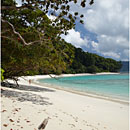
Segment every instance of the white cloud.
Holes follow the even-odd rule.
[[[103,52],[104,57],[105,56],[114,58],[119,59],[120,58],[120,54],[118,54],[114,52],[110,52],[112,51],[108,52]]]
[[[91,49],[98,51],[98,47],[99,47],[98,43],[94,41],[91,42],[93,43],[91,43],[93,48]]]
[[[22,1],[20,0],[18,0],[14,1],[18,4],[15,6],[20,7],[22,5]]]
[[[85,27],[91,31],[92,31],[100,35],[104,34],[107,35],[120,35],[126,34],[126,33],[128,30],[128,7],[124,8],[122,4],[125,1],[115,0],[98,0],[98,2],[96,2],[94,7],[92,7],[91,11],[87,11],[86,15],[85,13],[85,19],[84,17],[85,23]],[[127,35],[123,35],[125,36]]]
[[[128,50],[129,44],[128,30],[129,26],[128,21],[128,5],[129,1],[127,0],[124,1],[120,0],[95,0],[95,2],[91,8],[87,11],[84,18],[85,24],[84,23],[85,28],[92,32],[95,32],[97,35],[97,39],[99,43],[96,43],[92,42],[92,48],[98,52],[99,52],[105,56],[109,56],[113,58],[121,60],[127,58],[128,61],[128,54],[129,54],[127,50]]]
[[[80,32],[76,31],[73,29],[72,29],[68,31],[68,35],[65,36],[65,35],[60,36],[64,39],[65,39],[65,41],[72,44],[76,47],[82,47],[83,46],[88,47],[88,41],[89,43],[88,39],[84,38],[86,39],[81,38]]]
[[[93,50],[96,50],[96,52],[101,54],[107,57],[109,57],[120,60],[123,60],[124,58],[128,60],[128,53],[129,55],[128,51],[125,50],[128,50],[128,43],[127,39],[123,38],[125,37],[119,36],[112,36],[100,35],[98,36],[97,37],[97,38],[99,42],[100,43],[97,43],[93,41],[92,41],[91,45],[92,43]]]
[[[50,15],[47,14],[47,17],[52,21],[56,19],[56,16]]]

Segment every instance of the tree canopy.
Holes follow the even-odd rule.
[[[12,28],[12,32],[19,37],[19,38],[24,45],[29,45],[33,43],[44,42],[46,39],[46,35],[48,35],[54,38],[56,38],[60,36],[62,34],[67,34],[67,30],[74,28],[75,28],[75,21],[78,20],[79,20],[80,23],[83,23],[82,17],[83,19],[83,14],[79,14],[78,12],[71,13],[70,9],[70,5],[71,3],[78,4],[77,0],[25,0],[27,1],[21,0],[22,5],[18,7],[15,5],[17,5],[16,1],[12,0],[2,0],[1,2],[2,16],[1,14],[2,22],[4,25],[6,23],[8,26],[5,27],[7,32],[7,28]],[[24,34],[25,36],[28,31],[28,35],[31,33],[37,33],[38,36],[36,36],[35,39],[36,40],[32,39],[31,40],[35,40],[33,41],[31,42],[30,39],[27,38],[25,40]],[[48,27],[48,26],[52,26],[55,28],[57,32],[52,34],[53,33],[50,34],[51,29],[50,31]],[[86,5],[86,0],[82,0],[80,3],[80,7],[83,7],[83,9]],[[51,15],[56,17],[51,21],[50,22],[47,18],[47,15]],[[14,38],[8,36],[8,40],[9,38],[13,40]],[[5,37],[2,32],[2,37],[7,38],[7,36]],[[90,3],[91,5],[93,2],[93,0],[91,0]]]

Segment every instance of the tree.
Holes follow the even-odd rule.
[[[83,23],[82,16],[83,18],[83,14],[82,13],[79,17],[78,15],[78,12],[75,12],[74,15],[68,10],[70,10],[70,6],[69,4],[73,2],[73,3],[77,4],[77,0],[33,0],[27,0],[26,2],[22,0],[22,5],[19,7],[16,6],[16,2],[13,0],[3,0],[1,1],[2,17],[2,23],[6,23],[11,27],[14,34],[16,34],[21,41],[24,45],[28,45],[42,41],[46,40],[46,36],[45,38],[46,33],[44,32],[48,31],[48,27],[45,26],[46,20],[46,18],[45,18],[48,13],[55,16],[55,19],[49,23],[53,26],[58,30],[58,35],[56,36],[59,36],[64,33],[65,35],[67,34],[67,30],[71,29],[75,27],[75,22],[77,19],[78,18],[81,23]],[[28,41],[28,38],[26,43],[25,37],[19,33],[21,30],[19,26],[18,27],[18,23],[22,23],[23,26],[24,24],[24,31],[30,31],[26,29],[29,27],[31,31],[36,32],[39,34],[38,40],[31,42]],[[80,4],[82,8],[86,6],[86,0],[82,0]],[[2,35],[2,37],[6,38],[11,39],[11,38]],[[90,2],[90,6],[93,2],[93,0],[91,0]],[[23,29],[22,32],[24,35]],[[8,30],[7,28],[6,32]]]
[[[4,76],[5,74],[5,78],[13,78],[13,79],[17,78],[16,76],[30,75],[39,74],[47,74],[54,73],[59,74],[66,70],[66,66],[67,66],[72,62],[73,52],[71,48],[70,49],[69,44],[66,44],[62,41],[56,41],[55,39],[55,42],[49,41],[45,43],[39,44],[34,44],[27,46],[25,46],[17,41],[11,41],[7,39],[5,39],[3,40],[2,49],[2,67],[5,71]],[[50,29],[53,31],[53,28]]]
[[[87,68],[87,72],[90,73],[95,73],[100,72],[97,66],[93,65],[91,66],[90,66]]]
[[[25,1],[21,0],[22,4],[20,7],[18,7],[15,0],[1,0],[1,17],[2,25],[1,29],[2,45],[2,67],[5,71],[5,78],[14,78],[18,76],[30,74],[45,73],[62,73],[63,70],[64,72],[68,62],[72,63],[72,58],[70,61],[69,58],[70,54],[68,50],[63,49],[62,51],[58,49],[58,44],[62,43],[60,36],[62,34],[67,34],[67,30],[71,29],[75,27],[75,22],[78,18],[81,23],[83,23],[82,19],[83,17],[83,13],[79,16],[78,12],[75,12],[74,15],[70,13],[70,3],[77,4],[77,0],[39,0],[27,0]],[[86,6],[86,0],[82,0],[80,4],[82,8]],[[49,14],[55,16],[55,19],[51,21],[47,16]],[[90,1],[90,5],[94,1]]]

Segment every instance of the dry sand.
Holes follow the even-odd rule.
[[[28,77],[24,77],[24,79],[20,78],[19,82],[20,86],[19,88],[14,88],[2,87],[1,110],[1,130],[38,130],[38,127],[44,119],[48,117],[50,118],[46,127],[45,130],[129,130],[129,121],[128,123],[129,115],[129,106],[125,104],[121,104],[119,103],[92,97],[84,96],[56,89],[38,85],[34,84],[33,83],[29,84],[28,80],[31,79],[45,78],[49,76],[30,76]]]

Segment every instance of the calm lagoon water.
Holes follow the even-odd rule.
[[[43,83],[47,85],[56,86],[66,89],[69,89],[86,93],[88,93],[102,96],[109,97],[116,99],[121,99],[127,101],[128,101],[129,97],[129,77],[128,73],[123,73],[125,74],[121,74],[97,75],[80,76],[66,77],[58,78],[58,80],[57,80],[54,78],[43,79],[37,80],[41,83]]]

